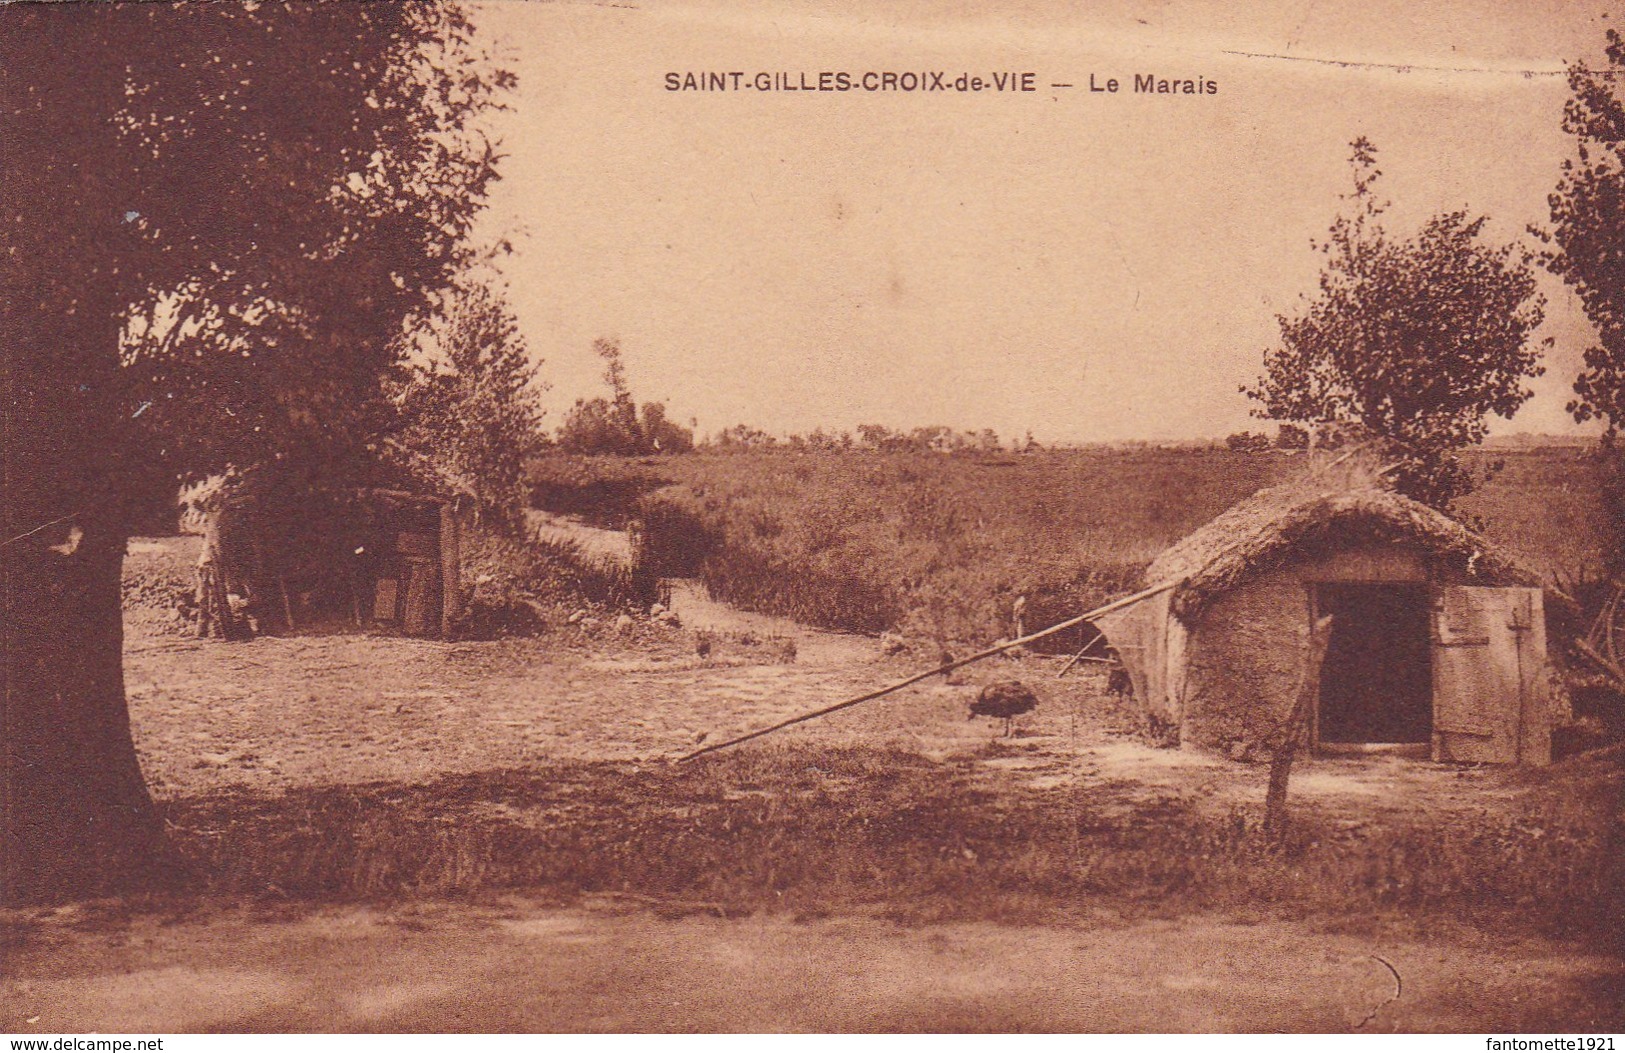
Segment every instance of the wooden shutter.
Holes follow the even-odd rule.
[[[1502,763],[1546,763],[1550,758],[1550,737],[1546,685],[1544,618],[1540,589],[1443,586],[1435,609],[1433,652],[1433,753],[1439,761]]]

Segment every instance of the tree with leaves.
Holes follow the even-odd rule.
[[[661,402],[649,402],[642,405],[639,426],[645,451],[649,453],[675,454],[691,451],[694,446],[694,437],[692,429],[686,428],[669,418],[665,404]]]
[[[1281,345],[1266,352],[1262,376],[1241,392],[1259,403],[1255,416],[1318,429],[1327,425],[1356,432],[1384,446],[1396,464],[1395,481],[1399,491],[1445,510],[1477,484],[1458,454],[1485,438],[1490,414],[1509,419],[1532,394],[1525,381],[1541,374],[1540,347],[1531,338],[1543,317],[1544,299],[1537,291],[1531,256],[1514,244],[1488,245],[1481,239],[1487,218],[1456,210],[1431,217],[1412,237],[1397,237],[1384,230],[1375,147],[1363,137],[1352,142],[1353,190],[1318,251],[1324,258],[1318,293],[1297,315],[1280,315]]]
[[[1575,63],[1567,73],[1571,95],[1564,108],[1563,129],[1575,139],[1576,155],[1564,161],[1555,191],[1549,197],[1552,229],[1534,231],[1549,246],[1544,263],[1576,293],[1594,329],[1596,342],[1584,350],[1584,366],[1574,382],[1575,398],[1566,406],[1577,422],[1602,421],[1605,430],[1597,453],[1603,497],[1611,509],[1616,529],[1610,562],[1614,574],[1625,572],[1625,450],[1621,450],[1617,435],[1625,419],[1625,88],[1625,40],[1617,30],[1608,30],[1602,69]]]
[[[629,388],[618,341],[601,338],[593,343],[593,352],[605,362],[604,381],[610,390],[611,398],[578,399],[562,424],[557,437],[559,446],[570,453],[632,455],[641,453],[642,437],[638,424],[637,409]]]
[[[388,442],[393,458],[412,476],[437,480],[442,489],[470,498],[478,520],[511,534],[520,531],[527,502],[524,462],[541,448],[543,412],[539,399],[546,386],[540,378],[541,362],[532,356],[509,306],[497,292],[481,284],[465,284],[452,293],[444,322],[424,334],[422,353],[410,358],[390,386],[400,426]]]
[[[366,485],[399,484],[379,452],[396,422],[382,382],[401,355],[406,332],[424,325],[442,301],[439,295],[476,254],[468,235],[495,172],[496,153],[471,122],[512,79],[490,68],[465,17],[455,6],[320,4],[306,1],[262,6],[204,5],[195,13],[159,6],[132,27],[140,34],[182,33],[200,49],[190,63],[138,53],[131,104],[120,115],[119,165],[165,177],[132,198],[125,214],[148,256],[165,264],[142,276],[122,341],[130,400],[145,441],[140,447],[159,470],[186,478],[233,469],[208,506],[199,577],[200,624],[234,636],[244,623],[228,602],[229,584],[254,578],[242,556],[258,549],[257,536],[289,535],[303,524],[338,515],[345,493]],[[282,544],[269,547],[296,570],[313,556]]]
[[[1553,229],[1538,233],[1552,248],[1544,260],[1575,292],[1595,329],[1597,342],[1585,350],[1584,367],[1574,385],[1576,398],[1567,406],[1577,421],[1602,420],[1611,438],[1625,421],[1625,95],[1620,86],[1625,75],[1625,40],[1617,30],[1607,31],[1606,68],[1596,69],[1576,64],[1569,69],[1568,82],[1572,94],[1564,109],[1563,128],[1576,142],[1576,156],[1563,162],[1559,183],[1549,199]]]
[[[469,260],[468,232],[495,170],[496,153],[472,133],[472,119],[512,82],[480,54],[468,19],[452,4],[267,3],[240,4],[10,4],[0,11],[0,215],[7,251],[0,254],[0,776],[0,899],[22,901],[100,891],[164,876],[161,828],[136,761],[122,683],[120,577],[129,526],[146,504],[171,498],[177,477],[248,464],[273,465],[293,492],[361,464],[388,411],[380,381],[399,351],[402,331]]]
[[[686,452],[694,447],[694,432],[670,420],[664,402],[645,403],[640,411],[631,392],[619,342],[601,338],[594,342],[593,352],[605,362],[604,382],[610,388],[610,398],[577,399],[556,436],[559,447],[571,453],[631,456]]]

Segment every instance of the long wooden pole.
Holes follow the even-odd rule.
[[[877,699],[929,678],[985,659],[1099,617],[1175,587],[1182,582],[1174,581],[1158,584],[1042,630],[1010,641],[1004,642],[972,655],[914,675],[885,687],[851,699],[788,719],[781,722],[720,743],[709,745],[678,758],[679,763],[770,734],[794,725]]]
[[[1096,634],[1087,642],[1067,661],[1056,675],[1057,679],[1063,678],[1068,671],[1079,662],[1085,658],[1085,652],[1098,641],[1102,639],[1104,634],[1097,630]]]

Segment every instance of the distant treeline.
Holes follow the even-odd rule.
[[[891,453],[992,453],[1033,451],[1040,447],[1029,432],[1023,441],[1006,443],[993,429],[959,430],[939,425],[894,430],[879,424],[860,424],[855,431],[815,429],[807,434],[790,434],[782,439],[755,427],[738,424],[715,433],[701,446],[722,451],[738,451],[780,448],[796,451],[831,452],[857,451]]]
[[[801,452],[972,453],[1032,452],[1041,448],[1029,432],[1023,440],[1004,441],[993,429],[960,430],[938,425],[895,430],[879,424],[862,424],[854,430],[817,429],[780,436],[747,424],[735,424],[696,441],[694,430],[670,422],[663,403],[644,403],[641,414],[627,394],[612,401],[601,398],[578,401],[553,441],[563,452],[586,455],[647,455],[684,453],[694,449],[727,452],[782,450]]]

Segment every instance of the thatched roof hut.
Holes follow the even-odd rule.
[[[1333,616],[1332,639],[1320,670],[1313,736],[1324,750],[1398,748],[1459,760],[1545,760],[1549,754],[1542,599],[1533,574],[1480,535],[1438,511],[1382,488],[1379,475],[1358,469],[1336,478],[1311,476],[1261,491],[1173,545],[1148,567],[1147,583],[1173,585],[1097,622],[1120,656],[1152,724],[1185,746],[1247,756],[1268,749],[1302,685],[1310,628],[1319,617]]]
[[[1447,564],[1463,579],[1489,584],[1537,584],[1535,576],[1516,559],[1464,525],[1423,504],[1375,486],[1343,490],[1317,490],[1291,483],[1263,490],[1236,505],[1165,550],[1146,568],[1147,583],[1182,581],[1172,603],[1178,615],[1195,615],[1213,598],[1246,578],[1310,549],[1333,550],[1353,544],[1410,545],[1427,551],[1436,564]]]

